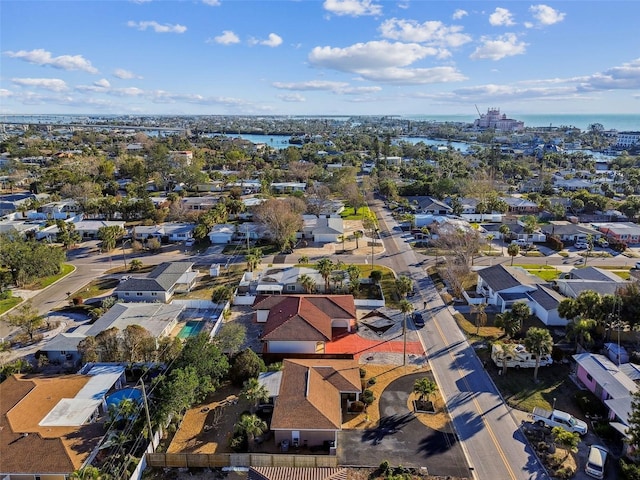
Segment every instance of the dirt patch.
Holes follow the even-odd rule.
[[[229,439],[233,431],[234,425],[241,413],[250,409],[250,404],[238,397],[240,389],[230,385],[226,385],[214,393],[203,403],[187,411],[180,426],[167,450],[168,453],[199,453],[203,454],[222,453],[228,453],[232,452],[228,445]]]
[[[431,372],[428,367],[418,367],[410,365],[402,366],[368,364],[361,367],[366,371],[365,382],[366,388],[372,390],[376,399],[372,405],[368,407],[367,411],[350,417],[342,426],[343,429],[363,429],[373,428],[380,420],[379,406],[378,401],[382,393],[390,383],[399,378],[406,375],[423,372]],[[424,413],[416,413],[416,418],[425,425],[434,430],[450,433],[454,432],[446,409],[444,401],[440,393],[436,392],[431,399],[435,404],[436,413],[432,414]],[[412,401],[418,398],[415,394],[408,392],[407,407],[410,411],[414,411]],[[369,379],[375,377],[376,381],[372,386],[368,384]]]

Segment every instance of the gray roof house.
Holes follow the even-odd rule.
[[[601,295],[616,294],[619,288],[626,286],[630,282],[623,279],[614,273],[606,270],[595,267],[586,267],[584,268],[574,269],[569,272],[566,278],[560,278],[554,281],[558,291],[567,297],[576,298],[581,292],[589,290],[595,291]]]
[[[518,301],[530,301],[528,293],[533,292],[538,289],[538,285],[548,283],[538,277],[530,274],[523,269],[518,267],[512,267],[501,265],[496,265],[478,270],[478,281],[476,289],[476,293],[485,297],[488,304],[494,305],[502,312],[510,308],[512,304]]]
[[[533,314],[537,316],[546,326],[567,326],[568,320],[559,316],[558,311],[558,305],[565,297],[554,291],[554,290],[543,285],[538,285],[536,290],[527,293],[528,303]]]
[[[541,227],[542,232],[547,235],[555,235],[563,242],[576,242],[581,241],[586,242],[588,234],[592,236],[593,242],[603,237],[602,233],[592,228],[564,221],[551,221],[550,224]]]
[[[344,233],[344,224],[342,218],[338,216],[324,217],[320,217],[313,215],[303,215],[303,225],[300,237],[304,239],[312,239],[313,242],[320,243],[330,243],[338,241],[338,237]]]
[[[158,266],[145,277],[139,278],[133,277],[120,284],[114,291],[119,300],[134,302],[157,302],[168,303],[172,297],[174,293],[190,291],[196,283],[197,276],[197,272],[192,270],[193,262],[164,262]]]

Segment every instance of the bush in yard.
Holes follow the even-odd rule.
[[[574,401],[584,414],[592,416],[597,415],[603,417],[607,415],[606,407],[590,392],[586,391],[579,391],[574,394]]]
[[[356,401],[352,403],[351,402],[350,409],[353,412],[363,412],[365,408],[365,404],[361,401]]]
[[[627,463],[622,457],[620,460],[620,466],[623,479],[628,480],[640,480],[640,466],[633,463]]]
[[[254,352],[250,349],[245,349],[234,357],[231,363],[231,367],[229,371],[229,378],[233,384],[240,387],[250,378],[256,378],[262,372],[266,371],[266,367],[263,360]]]
[[[375,396],[372,390],[366,389],[362,394],[360,398],[367,405],[371,405],[375,400]]]
[[[366,375],[366,370],[364,368],[360,368],[359,370],[360,378],[363,379]]]

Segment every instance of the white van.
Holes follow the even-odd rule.
[[[592,445],[589,450],[587,461],[585,468],[585,473],[590,476],[599,479],[603,479],[604,477],[606,462],[608,451],[604,446],[596,445]]]

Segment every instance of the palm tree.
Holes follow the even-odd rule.
[[[334,264],[330,259],[325,257],[321,259],[316,263],[315,267],[324,280],[325,282],[325,293],[329,293],[329,280],[332,272],[334,268]]]
[[[537,382],[537,376],[540,363],[540,356],[551,353],[553,346],[553,338],[547,329],[535,327],[531,327],[527,332],[524,340],[524,344],[528,351],[535,354],[536,363],[534,370],[534,381]]]
[[[352,264],[347,267],[347,274],[349,279],[350,285],[350,290],[353,292],[357,292],[359,288],[359,280],[361,272],[357,265]]]
[[[359,239],[363,236],[363,232],[359,230],[355,230],[353,234],[354,237],[356,242],[356,251],[359,247]]]
[[[397,278],[395,284],[396,284],[396,288],[398,292],[402,298],[406,298],[409,293],[413,290],[413,281],[407,276],[402,275]]]
[[[241,390],[240,396],[248,401],[252,404],[252,409],[255,409],[261,401],[265,402],[269,400],[269,391],[265,385],[261,384],[257,378],[250,378],[244,382],[242,392]]]
[[[492,242],[495,237],[496,236],[492,234],[488,234],[486,237],[488,241],[489,245],[489,252],[493,251],[492,250]]]
[[[472,312],[476,314],[476,326],[477,328],[476,335],[479,335],[479,331],[480,327],[485,325],[487,320],[487,315],[485,312],[487,305],[485,302],[478,304],[472,304]]]
[[[591,332],[597,324],[596,320],[583,318],[577,318],[567,323],[567,338],[575,340],[576,349],[579,344],[583,346],[591,344],[592,340]]]
[[[345,234],[343,234],[338,236],[338,242],[339,240],[342,244],[342,251],[344,254],[345,250],[345,243],[347,235]]]
[[[89,465],[70,473],[69,479],[72,480],[106,480],[111,477],[107,474],[103,473],[96,467]]]
[[[504,255],[504,244],[506,241],[511,231],[509,226],[507,224],[503,224],[499,227],[499,231],[502,236],[503,241],[502,246],[502,255]]]
[[[253,272],[262,261],[262,253],[260,249],[253,249],[248,252],[246,256],[247,266],[249,271]]]
[[[304,288],[305,292],[309,294],[311,293],[315,290],[316,284],[313,278],[306,274],[304,274],[299,277],[298,281],[302,286]]]
[[[436,382],[426,377],[422,377],[424,378],[417,379],[414,383],[412,392],[418,395],[418,400],[423,402],[426,397],[426,400],[430,402],[431,397],[438,389]]]
[[[580,315],[580,310],[578,302],[572,298],[566,298],[561,301],[558,305],[558,313],[560,317],[568,320],[572,320]]]
[[[513,266],[514,257],[518,255],[520,251],[520,247],[516,244],[510,244],[507,249],[507,253],[511,256],[511,266]]]
[[[301,264],[308,264],[309,262],[309,256],[307,255],[301,255],[299,258],[298,263]]]
[[[263,434],[268,429],[266,422],[262,420],[254,414],[243,415],[234,426],[234,431],[247,437],[249,451],[250,451],[255,437]]]
[[[507,357],[514,357],[517,344],[513,343],[496,342],[496,344],[500,346],[501,352],[497,356],[498,360],[502,360],[502,376],[506,376],[508,368],[508,363],[506,360]]]
[[[405,298],[400,301],[399,305],[400,311],[404,314],[403,325],[403,365],[406,365],[407,329],[407,315],[414,310],[413,304]]]
[[[521,323],[519,319],[515,317],[511,311],[506,311],[506,312],[496,315],[495,326],[504,330],[505,334],[508,338],[512,338],[521,328]]]

